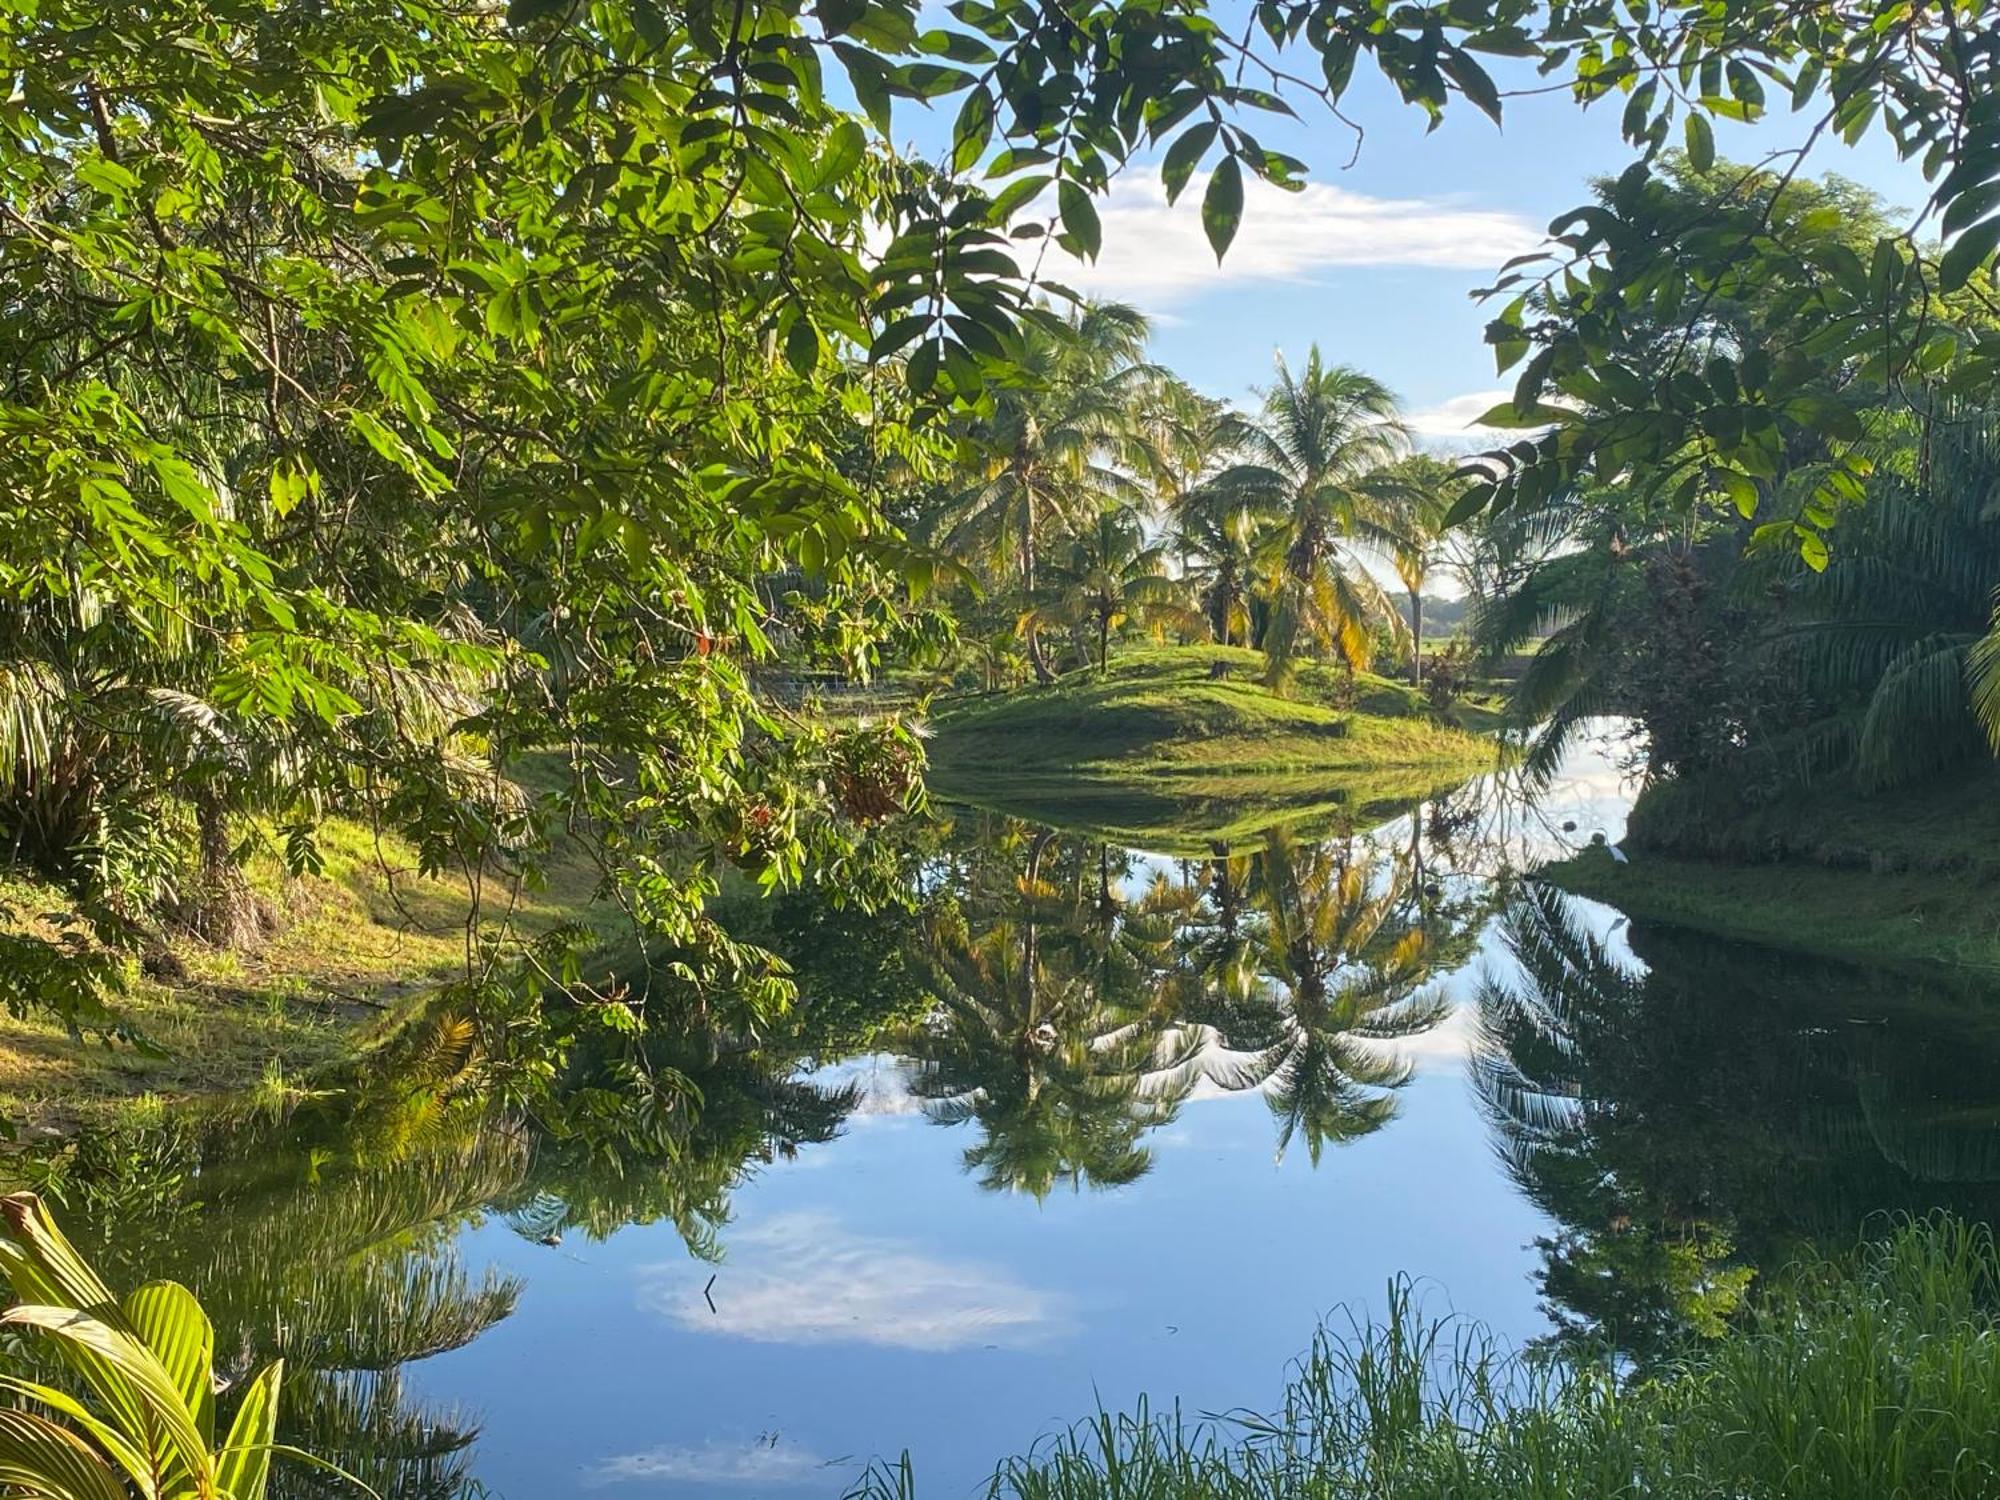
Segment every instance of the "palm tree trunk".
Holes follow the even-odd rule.
[[[1423,684],[1423,620],[1421,592],[1417,589],[1411,589],[1409,594],[1411,606],[1411,617],[1413,641],[1413,683],[1420,690]]]
[[[203,787],[192,796],[197,821],[198,887],[185,907],[187,924],[201,939],[219,948],[238,950],[256,948],[266,935],[265,911],[235,860],[229,833],[227,809],[223,798],[212,788]]]
[[[1100,675],[1108,671],[1108,617],[1100,615],[1098,625],[1098,655]]]
[[[1029,658],[1039,684],[1046,685],[1056,680],[1056,674],[1048,664],[1038,630],[1032,622],[1028,625],[1027,645]]]
[[[1020,550],[1021,554],[1023,588],[1026,603],[1031,605],[1036,584],[1036,560],[1034,526],[1034,511],[1032,490],[1024,486]]]

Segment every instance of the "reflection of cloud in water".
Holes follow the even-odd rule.
[[[1440,1066],[1463,1067],[1469,1059],[1478,1031],[1476,1013],[1470,1005],[1461,1002],[1455,1005],[1435,1027],[1412,1036],[1379,1043],[1369,1043],[1367,1039],[1357,1039],[1364,1045],[1377,1045],[1388,1055],[1409,1061],[1421,1072]]]
[[[710,1440],[698,1446],[664,1447],[606,1458],[591,1468],[584,1482],[591,1488],[631,1481],[678,1484],[738,1483],[758,1487],[803,1484],[822,1480],[826,1470],[837,1464],[772,1436],[735,1444]]]
[[[811,1071],[807,1077],[812,1083],[829,1088],[853,1086],[859,1090],[859,1101],[849,1118],[853,1122],[919,1115],[922,1111],[922,1102],[911,1093],[905,1066],[891,1055],[870,1054],[833,1063]]]
[[[854,1343],[936,1352],[988,1345],[1022,1347],[1039,1342],[1053,1332],[1061,1309],[1057,1297],[1021,1284],[1003,1269],[927,1255],[906,1242],[854,1233],[827,1214],[800,1212],[780,1215],[731,1236],[729,1258],[712,1290],[717,1310],[712,1312],[682,1265],[646,1267],[640,1301],[686,1330],[729,1335],[761,1342],[805,1344]]]

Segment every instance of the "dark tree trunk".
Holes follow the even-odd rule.
[[[1027,646],[1029,658],[1039,684],[1046,685],[1056,680],[1056,675],[1047,662],[1043,645],[1036,627],[1031,623],[1028,628]]]
[[[220,948],[240,950],[258,947],[274,924],[272,915],[252,890],[235,860],[226,806],[218,793],[205,787],[194,796],[198,847],[197,888],[182,902],[184,924],[199,938]]]
[[[1412,589],[1410,593],[1413,642],[1413,680],[1416,687],[1421,689],[1423,682],[1423,622],[1422,601],[1420,591]]]

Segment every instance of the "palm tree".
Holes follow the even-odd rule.
[[[1411,639],[1413,685],[1423,685],[1423,590],[1442,559],[1442,548],[1449,531],[1445,519],[1457,494],[1451,466],[1427,454],[1412,454],[1374,475],[1368,488],[1379,494],[1383,505],[1381,549],[1408,596],[1408,621]]]
[[[1183,560],[1183,578],[1195,594],[1212,636],[1223,644],[1254,644],[1257,602],[1256,594],[1263,562],[1273,552],[1279,523],[1241,498],[1210,486],[1186,495],[1174,511],[1173,547]]]
[[[1199,613],[1185,605],[1183,585],[1166,574],[1167,545],[1148,542],[1142,522],[1128,507],[1118,506],[1101,511],[1091,525],[1073,536],[1059,562],[1050,568],[1046,589],[1054,598],[1031,609],[1024,618],[1024,633],[1032,635],[1037,624],[1059,623],[1094,631],[1099,672],[1107,670],[1110,632],[1132,620],[1156,632],[1167,626],[1198,633],[1207,628]]]
[[[968,444],[983,457],[973,482],[949,500],[943,516],[943,542],[961,554],[983,549],[997,559],[1012,558],[1023,593],[1032,596],[1037,586],[1039,538],[1051,524],[1076,524],[1115,498],[1137,498],[1139,488],[1118,462],[1134,453],[1139,404],[1160,373],[1143,360],[1149,327],[1143,315],[1123,303],[1084,304],[1064,319],[1046,311],[1025,325],[1012,379],[993,390],[993,409],[967,432]]]
[[[1870,789],[1913,780],[1980,753],[1982,732],[2000,747],[2000,618],[1994,614],[1994,587],[2000,580],[2000,524],[1992,500],[2000,490],[2000,413],[1953,406],[1922,421],[1893,417],[1880,441],[1877,475],[1866,504],[1840,525],[1831,563],[1821,572],[1795,566],[1788,604],[1804,620],[1779,624],[1774,643],[1839,715],[1834,737]]]
[[[1397,625],[1397,613],[1357,555],[1356,547],[1388,537],[1378,471],[1402,455],[1408,442],[1393,395],[1379,382],[1351,367],[1325,364],[1315,344],[1303,371],[1295,375],[1279,356],[1276,383],[1265,394],[1260,419],[1247,425],[1242,439],[1247,461],[1225,471],[1214,481],[1217,490],[1282,518],[1271,557],[1271,618],[1264,637],[1271,683],[1283,683],[1302,638],[1334,650],[1352,671],[1366,667],[1370,652],[1370,625],[1378,619]]]
[[[1981,728],[2000,740],[2000,635],[1995,631],[1991,590],[2000,574],[2000,529],[1987,504],[2000,480],[2000,419],[1980,410],[1950,410],[1924,418],[1883,417],[1872,435],[1876,475],[1866,502],[1841,521],[1829,563],[1817,572],[1794,557],[1744,561],[1741,527],[1732,521],[1693,528],[1615,491],[1585,490],[1522,521],[1536,535],[1540,558],[1472,617],[1475,639],[1490,654],[1545,636],[1514,689],[1509,715],[1533,737],[1525,767],[1532,775],[1549,775],[1578,727],[1596,714],[1632,713],[1646,728],[1648,768],[1656,774],[1702,772],[1754,755],[1763,762],[1761,778],[1781,787],[1832,772],[1852,774],[1866,791],[1929,775],[1981,752]],[[1807,491],[1817,475],[1806,465],[1783,485]]]

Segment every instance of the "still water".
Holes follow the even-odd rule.
[[[414,1084],[358,1119],[268,1122],[161,1145],[112,1143],[72,1188],[107,1239],[145,1243],[147,1272],[189,1279],[216,1309],[220,1349],[286,1353],[300,1374],[292,1437],[357,1468],[384,1496],[839,1496],[869,1459],[910,1451],[926,1495],[972,1494],[997,1460],[1101,1405],[1178,1402],[1191,1415],[1267,1406],[1319,1322],[1379,1313],[1393,1279],[1411,1280],[1423,1305],[1476,1319],[1514,1342],[1583,1338],[1640,1359],[1725,1314],[1753,1271],[1810,1241],[1840,1242],[1879,1211],[1945,1205],[1990,1218],[2000,1182],[2000,1002],[1948,986],[1813,964],[1632,924],[1511,874],[1600,833],[1617,842],[1627,797],[1608,747],[1584,750],[1531,808],[1489,781],[1394,816],[1151,853],[964,809],[911,857],[921,915],[860,925],[804,910],[786,930],[804,987],[860,1050],[820,1041],[775,1058],[707,1054],[687,1067],[706,1097],[702,1126],[667,1158],[562,1147],[504,1122],[467,1128]]]

